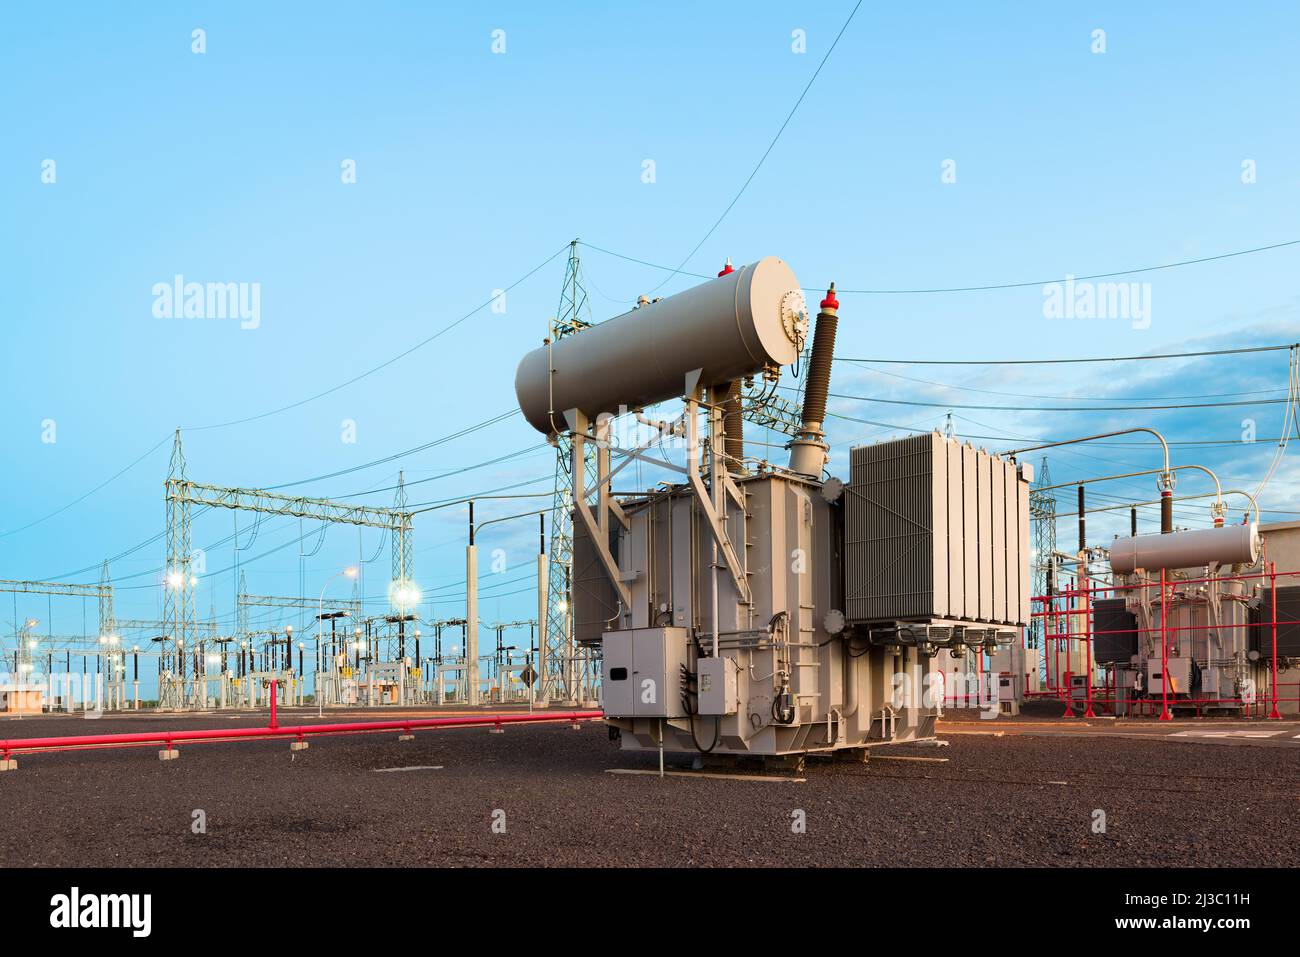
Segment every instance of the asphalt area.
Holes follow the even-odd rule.
[[[800,773],[744,769],[657,777],[657,756],[619,752],[601,724],[508,726],[499,735],[480,728],[418,732],[414,741],[400,742],[396,732],[310,739],[310,749],[292,753],[286,740],[181,745],[179,760],[160,762],[157,746],[18,755],[18,770],[0,773],[0,866],[996,866],[1294,866],[1300,851],[1300,722],[1059,720],[1041,716],[991,720],[955,713],[939,727],[946,745],[879,748],[867,764],[811,760]],[[0,720],[0,739],[155,729],[250,727],[266,723],[265,715],[47,716]],[[392,712],[328,713],[326,720],[386,720]],[[306,723],[316,715],[286,710],[281,723]]]

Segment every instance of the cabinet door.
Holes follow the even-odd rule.
[[[612,717],[625,717],[634,715],[635,685],[633,670],[633,635],[629,632],[610,632],[603,637],[603,648],[602,687],[605,713]]]
[[[656,629],[636,632],[633,655],[633,714],[643,717],[664,717],[669,714],[667,696],[669,692],[665,643],[665,631]]]

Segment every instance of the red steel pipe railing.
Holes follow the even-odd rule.
[[[603,711],[588,710],[565,712],[544,712],[528,714],[496,714],[435,718],[288,726],[278,724],[273,713],[271,725],[254,728],[177,730],[23,738],[0,740],[0,757],[7,761],[13,754],[47,751],[140,746],[146,744],[162,744],[169,751],[177,744],[283,738],[296,738],[299,742],[311,735],[362,733],[386,731],[400,731],[406,734],[425,729],[493,726],[499,728],[507,724],[595,720],[604,719]]]

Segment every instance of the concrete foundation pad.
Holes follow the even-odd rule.
[[[305,741],[294,741],[290,743],[290,751],[306,751],[309,747],[309,742]]]
[[[716,780],[736,780],[779,783],[805,783],[807,779],[803,777],[795,777],[757,774],[705,772],[701,771],[665,770],[661,775],[659,771],[651,769],[631,769],[617,768],[615,769],[606,769],[606,773],[617,775],[667,777],[698,778]]]
[[[165,749],[158,752],[159,761],[175,760],[179,758],[180,754],[178,749]]]
[[[415,734],[402,734],[396,739],[400,742],[411,741],[415,740]]]
[[[502,727],[494,727],[488,729],[489,733],[496,734],[501,734],[505,733],[505,729]]]
[[[951,759],[944,757],[910,756],[877,754],[873,760],[923,762],[946,763]]]
[[[0,760],[0,772],[9,771],[15,771],[18,767],[18,763],[16,759],[9,759],[5,760]]]

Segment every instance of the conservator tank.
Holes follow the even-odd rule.
[[[807,337],[808,324],[806,304],[795,275],[786,263],[775,257],[767,257],[670,297],[648,303],[576,335],[546,344],[524,356],[516,373],[516,392],[521,411],[536,430],[548,434],[568,431],[564,413],[575,408],[593,420],[603,413],[618,414],[620,407],[638,408],[684,395],[686,375],[701,368],[700,385],[712,386],[794,362]]]

